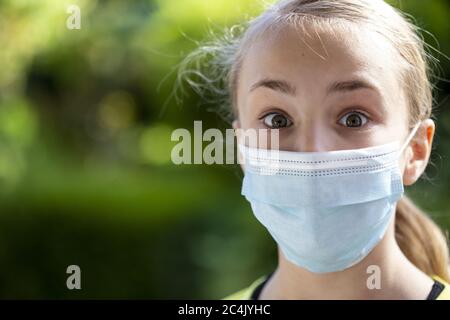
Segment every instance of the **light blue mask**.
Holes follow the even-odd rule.
[[[394,215],[396,204],[404,192],[401,173],[399,167],[399,158],[419,127],[418,123],[402,146],[397,142],[368,148],[322,152],[293,152],[250,148],[240,144],[239,148],[243,157],[245,172],[242,189],[242,193],[250,203],[255,216],[268,230],[287,259],[296,265],[316,273],[334,272],[346,269],[360,262],[382,239]]]

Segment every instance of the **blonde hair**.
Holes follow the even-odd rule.
[[[403,13],[381,0],[282,0],[271,6],[259,16],[248,22],[247,26],[233,27],[226,32],[221,39],[217,39],[205,44],[188,56],[180,65],[179,80],[186,79],[193,89],[208,99],[220,98],[220,114],[229,120],[236,116],[236,94],[240,68],[247,49],[255,39],[264,34],[266,30],[288,25],[300,28],[302,32],[307,33],[306,25],[317,27],[328,27],[328,31],[348,24],[366,27],[382,35],[399,52],[400,76],[399,82],[403,84],[404,92],[409,109],[409,129],[420,121],[431,117],[433,101],[432,64],[439,62],[426,49],[433,48],[425,43],[416,25]],[[438,226],[405,195],[399,201],[396,209],[395,232],[396,239],[402,251],[411,262],[428,275],[437,275],[450,282],[449,267],[449,252],[446,238]]]

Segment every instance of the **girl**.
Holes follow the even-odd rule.
[[[275,157],[260,145],[248,146],[238,136],[245,174],[242,193],[250,203],[255,216],[268,230],[278,245],[278,267],[272,272],[225,299],[450,299],[449,274],[449,255],[446,238],[437,226],[403,194],[403,186],[413,185],[423,173],[429,160],[435,128],[432,116],[432,87],[424,44],[415,27],[398,11],[381,0],[286,0],[279,2],[251,21],[242,36],[228,38],[227,42],[202,47],[187,60],[206,50],[214,57],[208,63],[216,73],[211,77],[199,71],[193,71],[211,85],[214,93],[221,93],[220,87],[213,87],[225,76],[236,129],[266,129],[278,131],[280,152]],[[190,79],[196,89],[201,87]]]

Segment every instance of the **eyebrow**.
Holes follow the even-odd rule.
[[[361,89],[368,89],[373,90],[377,92],[380,92],[377,87],[373,84],[365,80],[359,79],[354,79],[356,80],[342,81],[338,81],[331,84],[327,89],[327,94],[329,94],[335,92],[349,92]]]
[[[356,80],[342,81],[338,81],[331,84],[327,89],[327,94],[338,92],[349,92],[362,89],[369,89],[374,91],[379,92],[376,86],[365,80],[361,79],[354,79]],[[286,81],[282,80],[270,79],[266,78],[257,82],[250,87],[250,92],[258,88],[263,87],[291,95],[295,95],[296,91],[295,87]]]
[[[250,92],[258,88],[263,87],[291,95],[295,95],[296,91],[296,89],[294,86],[283,80],[278,80],[265,78],[257,82],[251,86],[250,91]]]

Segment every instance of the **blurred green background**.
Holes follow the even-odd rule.
[[[225,129],[229,126],[217,114],[199,104],[200,98],[191,92],[179,106],[171,97],[175,81],[177,64],[207,36],[211,28],[218,30],[261,12],[261,2],[253,0],[223,0],[51,1],[2,0],[0,4],[0,298],[221,298],[245,286],[276,266],[276,247],[270,237],[253,216],[249,206],[240,194],[242,174],[236,166],[204,165],[176,166],[170,162],[170,152],[175,143],[169,140],[173,129],[183,127],[193,131],[193,120],[203,120],[203,129],[214,127]],[[450,155],[450,84],[440,80],[436,97],[437,134],[431,164],[427,170],[428,180],[422,180],[406,192],[444,228],[450,228],[450,167],[447,162]],[[444,0],[405,0],[392,2],[414,16],[418,24],[435,35],[424,34],[426,41],[435,47],[438,40],[442,53],[450,55],[450,4]],[[66,285],[66,267],[73,264],[80,265],[82,290],[67,290]],[[81,7],[81,30],[66,29],[67,7],[70,3]],[[450,78],[450,61],[435,53],[441,61],[441,78]]]

